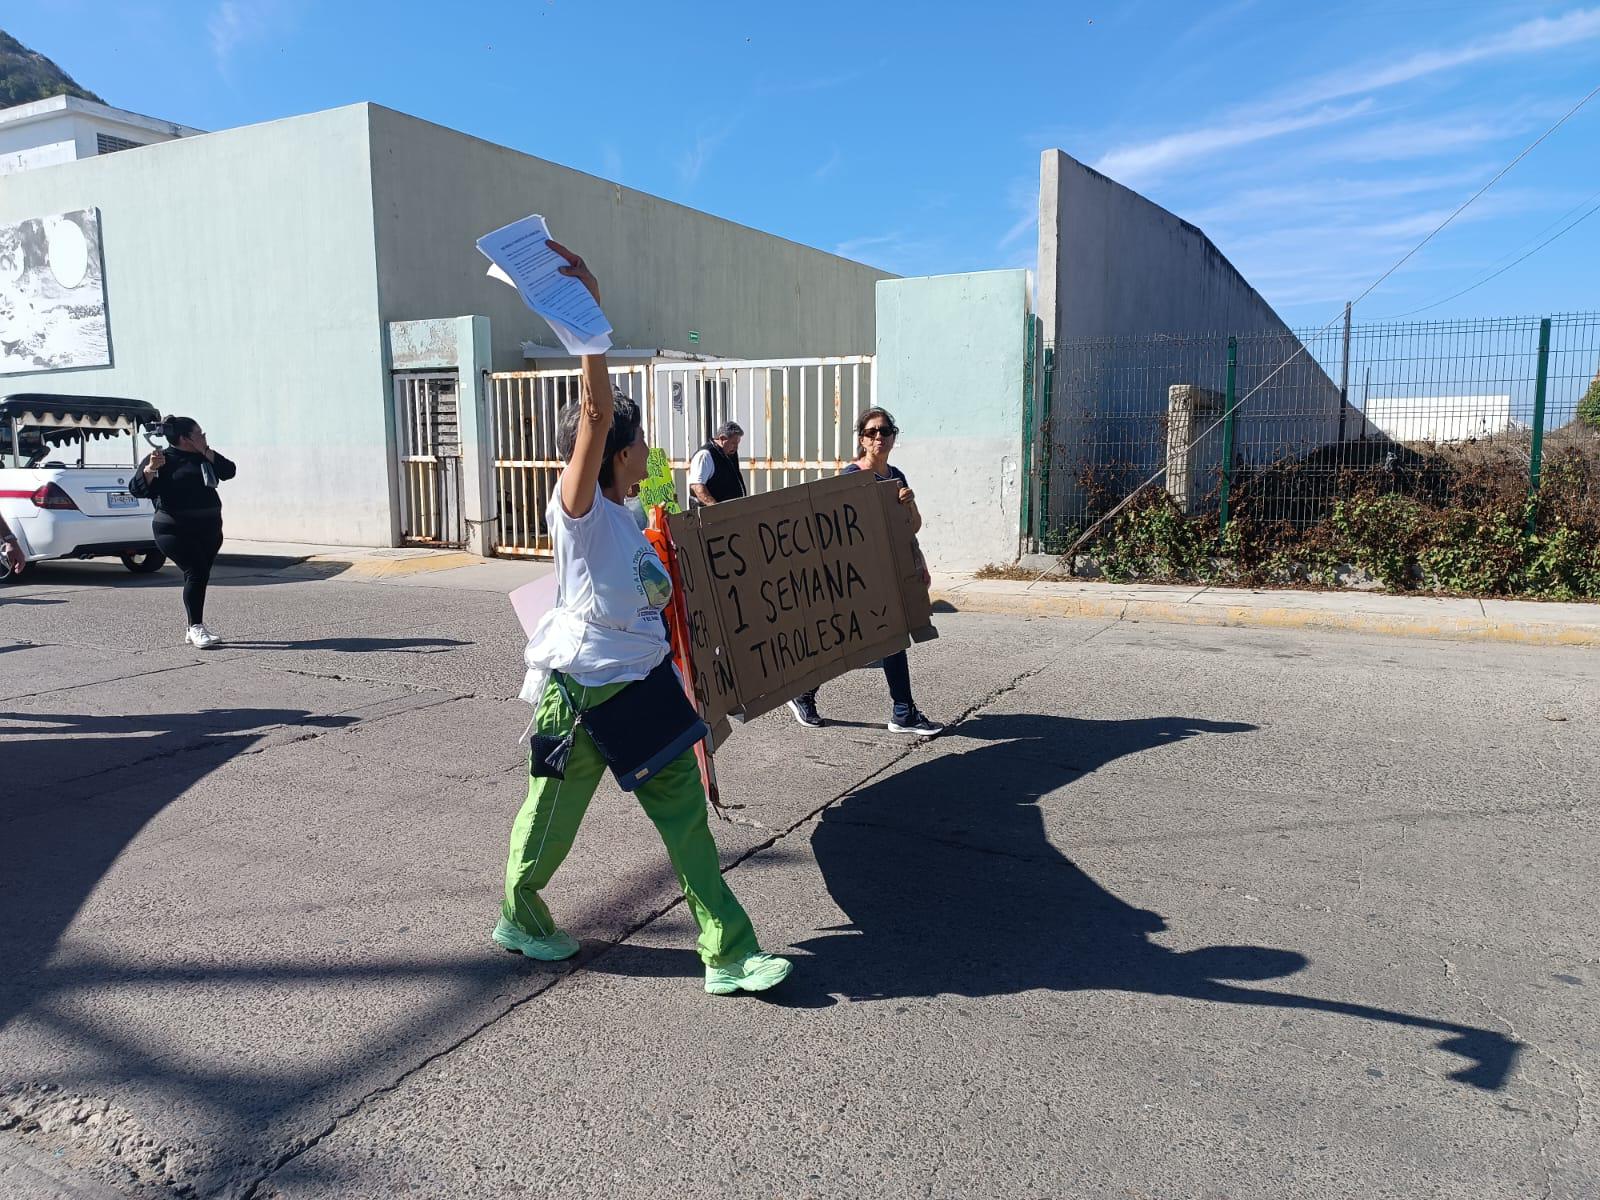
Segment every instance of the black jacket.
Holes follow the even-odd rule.
[[[162,450],[166,461],[154,479],[147,479],[143,470],[148,457],[141,462],[130,483],[129,490],[133,495],[153,501],[157,511],[178,517],[220,515],[221,502],[216,483],[233,478],[237,472],[235,464],[216,451],[209,462],[204,456],[173,447]]]
[[[713,472],[705,486],[715,502],[721,503],[743,497],[746,492],[737,459],[727,454],[713,439],[701,447],[710,454]],[[691,508],[700,506],[691,491]]]

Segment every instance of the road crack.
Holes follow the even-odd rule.
[[[321,1144],[371,1104],[392,1093],[418,1073],[466,1045],[498,1023],[562,983],[588,971],[591,964],[619,948],[685,903],[679,894],[647,914],[594,955],[583,956],[569,972],[549,979],[543,986],[513,1002],[440,1050],[432,1053],[388,1082],[370,1090],[324,1124],[316,1133],[295,1140],[265,1166],[264,1170],[242,1184],[239,1200],[271,1200],[270,1181],[279,1171]],[[908,746],[840,792],[781,829],[769,831],[772,835],[734,858],[720,869],[725,875],[815,820],[857,790],[893,772],[900,764],[928,748],[921,740]],[[951,730],[1050,668],[1079,646],[1074,646],[998,686],[962,712],[950,726]],[[761,830],[766,828],[742,817],[737,823]]]
[[[1568,1079],[1573,1089],[1571,1094],[1553,1093],[1572,1103],[1572,1118],[1561,1140],[1576,1141],[1590,1118],[1587,1093],[1582,1072],[1575,1064],[1563,1061],[1535,1042],[1521,1034],[1512,1020],[1496,1008],[1485,995],[1466,986],[1455,964],[1436,950],[1431,950],[1443,965],[1443,979],[1460,994],[1474,1003],[1482,1012],[1501,1025],[1512,1040],[1530,1049]],[[1541,1200],[1550,1200],[1554,1194],[1558,1164],[1550,1155],[1556,1140],[1542,1136],[1536,1129],[1535,1136],[1546,1175],[1545,1189]]]

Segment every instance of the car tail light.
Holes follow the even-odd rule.
[[[78,507],[72,498],[54,482],[43,485],[33,492],[31,498],[33,504],[39,509],[66,510],[76,511]]]

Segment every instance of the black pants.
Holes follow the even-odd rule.
[[[907,653],[903,651],[885,657],[881,662],[893,705],[893,715],[897,721],[909,720],[915,711]],[[815,689],[800,698],[814,704],[817,693]]]
[[[205,598],[211,570],[223,542],[220,511],[214,516],[191,516],[179,517],[163,512],[156,513],[153,525],[154,538],[159,550],[183,570],[183,600],[189,625],[203,624]]]

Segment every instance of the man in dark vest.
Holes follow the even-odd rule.
[[[737,460],[737,451],[745,431],[736,423],[728,420],[719,427],[714,437],[696,452],[689,463],[688,476],[691,509],[737,499],[747,494]]]

